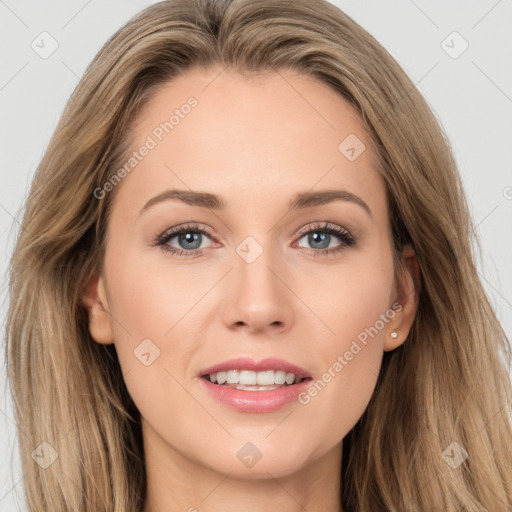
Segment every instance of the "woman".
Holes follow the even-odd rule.
[[[11,267],[7,357],[19,428],[25,487],[29,510],[135,511],[218,510],[448,511],[509,510],[512,502],[509,342],[489,303],[476,273],[471,250],[472,225],[458,173],[447,141],[429,108],[397,63],[369,34],[334,6],[321,0],[200,1],[172,0],[150,6],[113,35],[92,62],[70,100],[34,179]]]

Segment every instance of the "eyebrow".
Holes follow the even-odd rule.
[[[141,210],[140,214],[146,211],[152,206],[158,203],[169,200],[179,200],[189,205],[216,210],[225,210],[227,205],[225,201],[219,196],[211,193],[186,190],[178,190],[174,189],[165,191],[155,196],[148,201]],[[346,190],[323,190],[325,191],[307,192],[297,194],[288,205],[288,211],[313,207],[330,203],[337,200],[351,202],[358,205],[363,208],[370,217],[372,216],[370,208],[365,201],[358,196]]]

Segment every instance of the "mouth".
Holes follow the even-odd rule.
[[[275,411],[295,401],[309,386],[312,379],[311,374],[302,368],[282,359],[270,358],[257,362],[248,358],[239,358],[227,361],[202,370],[198,375],[205,391],[212,397],[222,404],[229,407],[245,413],[265,413]]]
[[[251,391],[268,391],[285,387],[289,387],[300,383],[305,380],[310,380],[312,377],[305,377],[297,375],[292,372],[288,372],[284,370],[267,370],[259,371],[230,369],[230,370],[221,371],[202,375],[201,377],[216,385],[240,390]]]

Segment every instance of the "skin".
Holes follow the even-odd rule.
[[[395,277],[393,270],[392,245],[385,185],[375,170],[375,157],[358,115],[338,94],[322,82],[288,69],[247,78],[231,70],[194,68],[157,91],[133,127],[133,151],[140,147],[152,131],[192,95],[199,103],[118,185],[108,228],[104,268],[91,279],[84,299],[89,311],[91,337],[99,343],[115,343],[126,385],[142,416],[148,484],[145,512],[174,511],[339,511],[342,440],[364,413],[375,387],[384,351],[393,350],[404,342],[416,314],[418,269],[413,250],[407,246],[402,256],[404,271]],[[347,351],[360,333],[374,324],[396,301],[403,307],[307,405],[294,402],[272,413],[251,414],[232,410],[207,394],[198,379],[199,370],[234,357],[280,357],[307,369],[316,381]],[[173,255],[152,244],[155,238],[170,228],[193,222],[207,229],[208,235],[200,235],[203,254],[196,257]],[[321,222],[344,228],[357,237],[357,244],[330,255],[312,255],[318,248],[297,231]],[[161,202],[138,214],[147,201],[161,192],[174,188],[219,194],[227,203],[226,211],[216,211],[171,200]],[[287,213],[287,204],[298,192],[343,189],[358,195],[371,208],[371,216],[353,202],[337,201]],[[349,161],[337,148],[349,134],[355,134],[367,147],[355,161]],[[147,367],[134,354],[134,350],[148,337],[160,350],[161,354]],[[250,264],[235,250],[250,235],[264,251]],[[236,454],[250,440],[263,455],[251,468],[243,464]],[[182,250],[192,246],[176,236],[166,244]],[[327,244],[332,249],[344,244],[333,234]],[[396,342],[389,334],[395,330],[400,334]]]

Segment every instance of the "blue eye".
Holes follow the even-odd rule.
[[[322,225],[309,226],[305,231],[301,230],[300,234],[302,235],[299,240],[299,241],[307,236],[307,241],[314,250],[308,250],[313,256],[332,255],[348,247],[353,247],[356,243],[356,239],[349,231],[343,228],[326,223]],[[342,242],[342,243],[334,247],[330,247],[333,237],[336,238]]]
[[[200,249],[201,243],[201,239],[204,235],[209,236],[208,232],[201,228],[196,224],[192,224],[173,229],[164,233],[157,238],[156,245],[159,245],[165,251],[180,256],[184,255],[185,256],[200,256],[204,252]],[[185,248],[181,249],[173,247],[168,243],[176,237],[178,244],[183,244]]]
[[[331,255],[345,248],[354,246],[357,242],[355,238],[350,232],[343,228],[326,223],[323,225],[308,226],[299,232],[300,237],[299,241],[307,237],[307,243],[311,245],[312,249],[306,248],[308,252],[315,256],[326,255]],[[204,247],[201,247],[204,236],[212,238],[208,232],[195,223],[177,228],[173,228],[157,237],[154,245],[158,245],[165,251],[174,255],[187,257],[188,256],[197,257],[202,255]],[[330,246],[333,239],[333,234],[341,243],[334,247]],[[179,247],[175,247],[169,244],[174,238]]]

